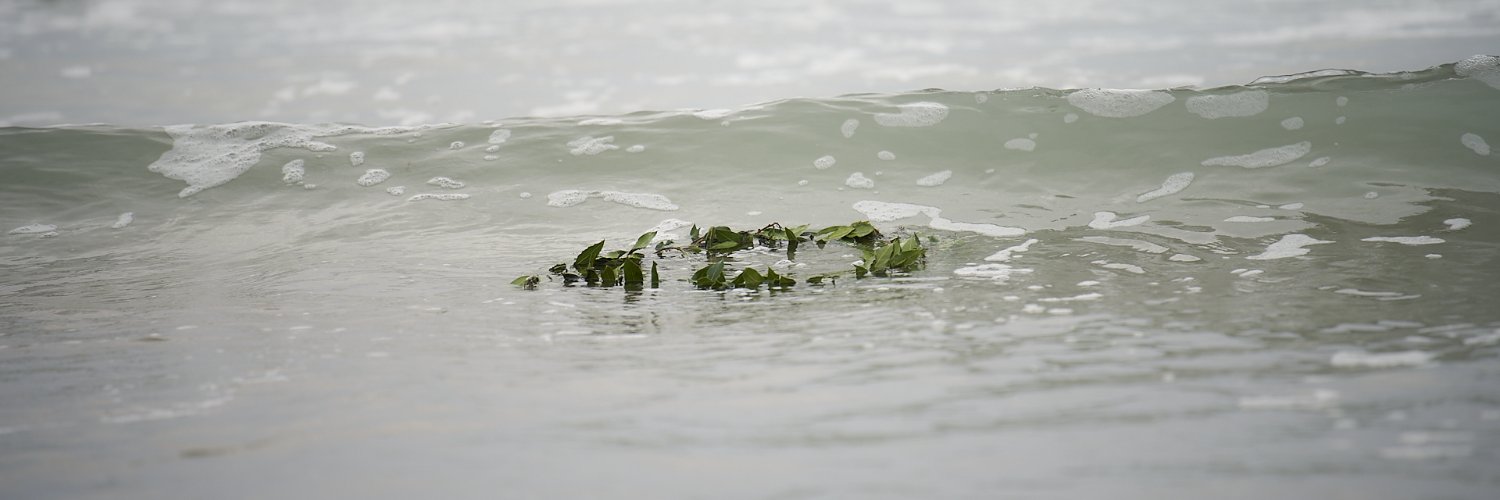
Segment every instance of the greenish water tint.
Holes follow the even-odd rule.
[[[132,128],[100,126],[0,130],[0,341],[0,497],[411,496],[437,489],[452,496],[617,497],[811,498],[990,498],[1001,492],[1022,496],[1490,498],[1500,483],[1500,315],[1489,302],[1500,292],[1500,159],[1486,143],[1500,139],[1495,59],[1481,56],[1427,70],[1378,76],[1336,72],[1207,90],[926,92],[784,100],[743,108],[388,128],[268,123]],[[661,258],[661,288],[640,290],[511,285],[602,239],[624,245],[649,230],[683,239],[692,223],[760,227],[774,221],[819,227],[868,218],[883,232],[935,234],[924,268],[905,275],[778,290],[699,291],[686,280],[701,261]],[[749,266],[799,277],[860,259],[850,246],[802,244],[793,262],[779,249],[738,250],[729,271]]]

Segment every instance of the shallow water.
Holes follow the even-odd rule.
[[[639,498],[1081,498],[1492,498],[1500,488],[1500,314],[1488,302],[1500,292],[1500,122],[1500,65],[1493,56],[1455,56],[1462,61],[1390,74],[1324,71],[1212,89],[917,91],[771,100],[751,106],[613,114],[609,106],[490,122],[434,113],[396,128],[320,122],[402,123],[317,92],[254,123],[239,100],[194,116],[197,99],[141,101],[161,118],[118,120],[135,104],[85,105],[56,119],[120,124],[0,129],[0,349],[0,498],[406,497]],[[800,278],[788,291],[698,291],[685,281],[701,259],[660,258],[663,286],[639,291],[571,286],[547,279],[531,292],[508,284],[515,276],[542,272],[601,239],[620,249],[651,229],[681,240],[690,225],[840,224],[867,218],[887,233],[931,236],[926,269],[895,277],[800,283],[815,273],[849,269],[858,249],[804,245],[793,262],[772,248],[736,253],[733,268],[772,266]],[[1462,3],[1468,16],[1384,3],[1364,12],[1430,13],[1360,43],[1397,43],[1439,26],[1444,34],[1405,47],[1483,36],[1484,3]],[[103,35],[127,25],[98,19],[170,19],[148,4],[86,3]],[[717,100],[711,88],[672,96],[620,90],[665,109]],[[6,22],[70,29],[65,2]],[[1115,71],[1087,86],[1142,85]],[[964,18],[962,3],[911,17]],[[0,40],[34,39],[48,31],[0,31]],[[128,77],[92,72],[81,80],[128,84]],[[477,99],[510,116],[542,114]],[[35,63],[24,49],[0,64]],[[134,5],[134,18],[98,5]],[[680,4],[625,4],[653,12]],[[1317,30],[1282,31],[1298,41]],[[568,3],[548,16],[585,9]]]

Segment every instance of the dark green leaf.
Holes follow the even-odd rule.
[[[618,282],[617,267],[607,266],[600,270],[599,274],[600,278],[599,284],[606,287],[615,286]]]
[[[656,236],[657,232],[653,231],[641,235],[633,246],[630,252],[634,252],[648,247],[650,243]]]
[[[533,275],[524,275],[517,278],[510,283],[514,285],[520,286],[525,289],[535,289],[536,285],[540,282],[540,277]]]
[[[700,235],[700,230],[696,225],[692,225],[690,231],[690,240],[695,241],[699,239]]]
[[[721,251],[726,250],[733,249],[741,245],[736,241],[726,241],[724,242],[716,243],[709,248],[709,250],[716,251]]]
[[[651,281],[650,286],[653,288],[659,288],[660,282],[658,272],[657,263],[653,261],[651,269]]]
[[[549,268],[549,273],[554,274],[562,274],[566,273],[567,269],[566,264],[560,263]]]
[[[587,274],[587,271],[593,267],[594,262],[598,257],[604,245],[604,240],[603,240],[587,248],[576,257],[573,268],[581,273]]]
[[[733,282],[734,286],[754,289],[759,287],[764,280],[764,277],[758,271],[753,268],[746,268],[737,275]]]
[[[633,286],[639,288],[644,284],[644,276],[639,261],[632,259],[626,259],[622,266],[623,281],[626,286]]]
[[[787,258],[791,260],[795,259],[795,253],[796,253],[800,238],[794,231],[795,230],[787,228],[789,229],[783,229],[787,242]]]

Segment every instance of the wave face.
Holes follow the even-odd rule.
[[[1129,478],[1066,482],[1076,468],[1150,470],[1191,491],[1241,479],[1296,495],[1355,476],[1372,490],[1420,487],[1449,496],[1482,496],[1492,474],[1496,443],[1476,437],[1500,430],[1493,392],[1500,317],[1488,299],[1500,294],[1500,153],[1500,67],[1491,56],[1419,71],[1378,75],[1326,70],[1217,89],[940,91],[785,100],[742,108],[409,127],[252,123],[138,129],[103,126],[0,129],[0,271],[0,361],[4,393],[36,403],[0,412],[0,437],[19,460],[109,441],[130,426],[173,419],[183,455],[225,458],[212,467],[267,466],[288,474],[302,463],[264,451],[292,445],[327,451],[330,459],[376,449],[393,422],[420,421],[450,437],[557,451],[516,467],[508,485],[546,497],[571,493],[527,477],[580,461],[603,468],[723,445],[795,469],[781,472],[792,483],[842,471],[822,459],[886,451],[896,483],[919,483],[943,463],[955,497],[982,490],[987,475],[940,458],[980,455],[1068,494],[1106,492]],[[694,263],[664,259],[665,287],[641,293],[544,285],[531,293],[507,285],[602,239],[621,247],[652,227],[680,238],[688,225],[841,224],[860,218],[892,231],[938,236],[926,269],[902,278],[853,280],[777,293],[701,292],[682,282]],[[833,246],[784,264],[773,251],[747,251],[736,262],[780,265],[796,276],[845,268],[858,252]],[[738,474],[738,467],[709,465],[700,477],[672,482],[674,492],[697,495]],[[178,470],[169,463],[148,466],[120,492],[139,495]],[[24,495],[55,484],[55,476],[3,474],[4,491]],[[77,464],[137,462],[143,451],[121,446]],[[1339,471],[1292,486],[1278,480],[1283,470]],[[453,449],[418,439],[410,454],[435,459]],[[274,408],[291,433],[262,426],[257,408]],[[1128,443],[1129,454],[1099,453],[1085,441]],[[357,401],[339,395],[363,386],[387,388]],[[207,448],[190,437],[206,433],[235,444]],[[490,479],[453,482],[455,489],[484,491]],[[1050,451],[1024,457],[999,450],[1017,445]],[[866,497],[884,482],[845,481]],[[183,490],[205,492],[223,483],[209,477]],[[1413,475],[1386,475],[1392,464],[1416,464]],[[476,461],[506,460],[506,451],[486,448]],[[531,386],[495,390],[495,380],[528,380]],[[566,442],[554,449],[513,429]],[[1243,466],[1246,453],[1278,467]],[[108,385],[109,399],[80,394]],[[435,380],[483,381],[480,389]],[[1238,452],[1206,452],[1191,441]]]

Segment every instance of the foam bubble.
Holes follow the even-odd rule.
[[[836,163],[836,159],[830,155],[825,155],[814,160],[813,164],[816,169],[826,169],[832,167]]]
[[[1282,205],[1277,207],[1277,208],[1285,210],[1298,210],[1304,207],[1303,203],[1298,202],[1296,203],[1291,203]]]
[[[485,152],[492,153],[497,152],[501,149],[499,145],[490,145],[485,148]]]
[[[1202,260],[1201,258],[1194,256],[1186,254],[1174,254],[1167,259],[1175,262],[1197,262]]]
[[[351,166],[357,167],[362,165],[365,161],[365,153],[361,151],[358,151],[349,153],[349,159]]]
[[[632,193],[609,191],[561,190],[549,194],[547,205],[555,207],[569,207],[581,204],[591,198],[600,198],[604,200],[633,207],[664,211],[674,211],[679,209],[678,205],[672,203],[669,199],[662,195],[646,193]]]
[[[408,198],[409,202],[428,200],[447,201],[467,200],[471,195],[458,193],[424,193],[422,194],[418,194]]]
[[[1461,76],[1478,80],[1493,88],[1500,89],[1500,57],[1489,55],[1476,55],[1465,59],[1455,64],[1455,73]]]
[[[1335,367],[1346,368],[1386,368],[1390,367],[1423,365],[1431,361],[1435,355],[1426,352],[1418,351],[1409,351],[1382,353],[1372,353],[1356,351],[1341,351],[1334,354],[1330,359],[1330,364]]]
[[[1238,216],[1234,216],[1224,219],[1225,222],[1250,223],[1267,222],[1272,222],[1276,220],[1274,217],[1239,216]]]
[[[1406,245],[1428,245],[1445,243],[1445,240],[1429,236],[1406,236],[1402,237],[1374,237],[1364,238],[1360,241],[1371,242],[1385,242],[1396,243]]]
[[[882,150],[877,153],[877,159],[889,161],[896,158],[893,152]]]
[[[1452,218],[1443,221],[1448,227],[1447,229],[1451,231],[1457,231],[1468,227],[1473,224],[1468,218]]]
[[[1335,118],[1335,124],[1337,125],[1341,125],[1345,123],[1347,119],[1345,116],[1339,116]]]
[[[1109,229],[1139,225],[1149,221],[1150,215],[1144,215],[1128,219],[1116,221],[1118,216],[1115,212],[1102,211],[1094,213],[1094,218],[1087,226],[1096,229]]]
[[[393,196],[400,196],[404,194],[406,190],[406,186],[394,186],[386,189],[386,192]]]
[[[923,127],[935,125],[945,119],[949,113],[949,108],[941,103],[931,102],[917,102],[897,106],[899,113],[878,113],[874,115],[874,120],[880,125],[890,127]]]
[[[1250,260],[1268,260],[1286,258],[1304,255],[1311,251],[1302,247],[1313,245],[1335,243],[1331,241],[1318,240],[1304,234],[1286,234],[1277,242],[1270,244],[1262,254],[1245,257]]]
[[[1160,188],[1140,195],[1135,199],[1139,203],[1143,203],[1150,200],[1178,193],[1187,188],[1194,179],[1195,175],[1191,172],[1183,172],[1168,176],[1163,182]]]
[[[986,94],[981,92],[977,92],[973,95],[976,102],[981,104],[986,102],[990,97]]]
[[[627,148],[626,151],[630,153],[639,153],[645,151],[646,147],[640,144],[636,144]]]
[[[950,179],[953,174],[952,170],[945,170],[922,177],[916,181],[917,186],[930,187],[940,186]]]
[[[202,126],[186,125],[169,126],[164,129],[173,140],[172,148],[147,167],[149,171],[160,174],[168,178],[186,182],[188,186],[179,193],[179,197],[186,197],[233,180],[260,161],[262,151],[285,147],[294,147],[323,152],[335,150],[333,146],[313,140],[316,138],[354,134],[389,135],[423,130],[430,127],[393,127],[371,128],[347,125],[293,125],[263,122],[243,122],[231,124]]]
[[[1082,89],[1069,94],[1066,99],[1072,105],[1096,116],[1116,118],[1136,117],[1147,114],[1175,101],[1175,97],[1165,92],[1145,90],[1099,89]]]
[[[466,144],[462,141],[453,141],[449,146],[449,150],[457,150],[462,149]]]
[[[1337,96],[1335,102],[1336,106],[1341,107],[1345,107],[1348,103],[1348,98],[1344,96]]]
[[[495,145],[503,144],[508,141],[512,134],[512,131],[507,129],[494,129],[486,141],[489,143]]]
[[[1003,146],[1007,149],[1031,152],[1035,149],[1036,145],[1034,140],[1026,138],[1015,138],[1005,142]]]
[[[7,234],[43,234],[55,231],[58,227],[55,225],[47,224],[33,223],[10,230]]]
[[[438,176],[430,179],[425,183],[445,189],[459,189],[465,187],[465,183],[460,181],[455,180],[448,177]]]
[[[999,281],[1005,281],[1017,274],[1024,274],[1031,273],[1032,269],[1020,269],[1004,264],[984,264],[975,266],[961,267],[954,270],[954,274],[962,277],[987,279]]]
[[[1253,169],[1278,166],[1293,162],[1309,153],[1313,145],[1308,140],[1290,145],[1264,149],[1244,155],[1216,157],[1205,160],[1200,163],[1205,166],[1236,166]]]
[[[1075,113],[1068,113],[1064,115],[1063,120],[1065,124],[1070,124],[1076,121],[1080,117]]]
[[[119,215],[116,220],[111,226],[112,229],[121,229],[131,224],[134,218],[133,212],[126,212]]]
[[[1327,165],[1331,161],[1331,157],[1325,157],[1320,157],[1315,159],[1308,164],[1308,168],[1316,168],[1321,167]]]
[[[305,162],[301,159],[296,159],[289,162],[282,167],[283,177],[284,182],[290,184],[300,183],[304,180],[305,174]]]
[[[1029,251],[1030,246],[1039,242],[1037,239],[1029,239],[1019,245],[1012,246],[1001,250],[985,258],[986,261],[999,262],[1005,262],[1012,259],[1014,253]]]
[[[874,186],[874,181],[866,177],[860,172],[853,172],[845,181],[845,185],[852,188],[861,189],[872,189]]]
[[[1464,133],[1460,138],[1460,143],[1480,156],[1487,156],[1491,153],[1491,148],[1481,136],[1473,133]]]
[[[522,199],[528,199],[532,197],[532,193],[528,192],[522,192],[518,194],[518,197]]]
[[[1280,123],[1281,127],[1287,130],[1298,130],[1304,127],[1305,121],[1300,117],[1291,117],[1281,121]]]
[[[1094,263],[1099,265],[1104,268],[1109,269],[1121,270],[1135,274],[1145,274],[1145,271],[1142,267],[1134,265],[1121,263],[1113,263],[1105,261],[1095,261]]]
[[[586,136],[568,142],[567,145],[571,148],[570,153],[575,156],[582,155],[596,155],[605,151],[615,150],[620,148],[612,143],[615,137],[611,136],[599,137]]]
[[[357,179],[356,183],[361,186],[368,187],[381,183],[390,178],[391,174],[387,171],[382,169],[368,169],[362,176]]]
[[[485,161],[494,161],[499,159],[499,155],[486,155],[481,158]]]
[[[1188,98],[1185,104],[1189,111],[1204,118],[1213,119],[1229,117],[1244,117],[1257,115],[1268,109],[1270,94],[1261,90],[1250,90],[1226,95],[1201,95]]]
[[[859,120],[850,118],[844,121],[841,126],[840,129],[841,134],[846,138],[852,138],[861,122]]]
[[[935,207],[910,204],[873,201],[866,200],[855,203],[853,209],[865,215],[867,219],[877,222],[887,222],[915,216],[921,214],[930,217],[929,227],[940,230],[972,232],[990,236],[1003,237],[1020,236],[1027,233],[1024,229],[990,224],[957,222],[941,217],[941,210]]]

